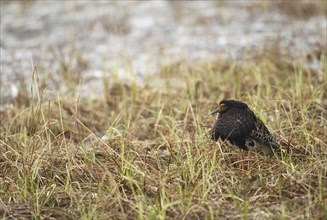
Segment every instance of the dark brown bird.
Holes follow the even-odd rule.
[[[213,111],[208,115],[213,115],[219,113],[219,116],[212,129],[212,139],[216,142],[219,138],[225,141],[230,145],[235,146],[246,151],[251,150],[255,150],[259,149],[266,153],[272,153],[273,150],[278,148],[279,146],[276,139],[269,131],[262,121],[256,117],[253,111],[249,109],[247,104],[240,101],[230,100],[224,100],[219,103],[218,109]]]

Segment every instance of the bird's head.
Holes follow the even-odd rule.
[[[223,113],[233,108],[237,108],[241,109],[248,108],[247,104],[240,101],[232,100],[222,100],[219,104],[217,109],[216,109],[208,114],[210,115],[214,115],[218,113]]]

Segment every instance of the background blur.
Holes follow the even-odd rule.
[[[205,61],[219,57],[239,60],[246,59],[248,55],[258,53],[262,48],[277,47],[285,55],[285,59],[291,59],[289,54],[296,55],[311,54],[319,56],[322,50],[326,50],[326,1],[285,2],[265,1],[254,2],[248,1],[232,1],[228,2],[204,1],[189,2],[155,1],[113,1],[109,2],[99,1],[90,2],[86,1],[1,1],[1,102],[16,96],[21,85],[17,82],[25,81],[27,86],[31,79],[32,63],[37,66],[39,76],[49,79],[48,92],[60,90],[60,82],[64,74],[81,81],[84,87],[92,89],[92,93],[101,93],[101,85],[97,82],[100,77],[113,75],[124,78],[128,81],[131,75],[141,82],[147,77],[158,72],[163,65],[180,61],[194,62]],[[309,67],[314,69],[317,64],[308,60]]]

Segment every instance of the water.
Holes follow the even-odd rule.
[[[47,1],[40,1],[24,2],[16,1],[14,2],[1,2],[1,103],[17,95],[20,88],[18,82],[22,80],[29,84],[31,79],[32,63],[37,66],[40,77],[52,79],[48,91],[62,90],[60,82],[64,77],[64,70],[71,69],[71,77],[78,79],[84,79],[83,88],[96,93],[100,93],[99,79],[116,74],[127,81],[131,79],[131,74],[141,82],[147,75],[156,73],[163,64],[180,60],[192,62],[200,60],[209,60],[218,56],[236,59],[241,59],[245,54],[267,45],[279,41],[282,50],[292,53],[302,54],[310,52],[318,48],[326,48],[326,17],[322,15],[313,16],[305,19],[290,17],[282,13],[276,8],[264,7],[264,3],[242,2],[233,1],[229,2],[204,1],[194,2],[148,1],[113,1],[109,2],[101,1],[88,2],[84,1],[67,1],[63,2]]]

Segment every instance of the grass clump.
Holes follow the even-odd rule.
[[[327,217],[327,144],[326,111],[327,107],[326,80],[326,54],[322,54],[320,67],[317,71],[306,68],[302,59],[287,63],[273,57],[262,56],[240,63],[220,60],[199,64],[181,62],[163,67],[154,86],[148,80],[142,86],[135,82],[128,84],[119,79],[109,82],[103,77],[103,95],[94,99],[71,92],[45,100],[38,86],[39,82],[34,80],[34,97],[19,96],[12,106],[1,111],[0,146],[0,213],[3,218],[107,219],[215,219],[219,218],[238,219],[280,219],[284,218],[311,219],[322,219]],[[209,140],[209,131],[215,119],[207,115],[222,98],[233,98],[247,102],[255,112],[281,140],[282,154],[271,158],[257,153],[252,153],[245,162],[245,169],[241,168],[238,152],[220,142],[216,143]]]

